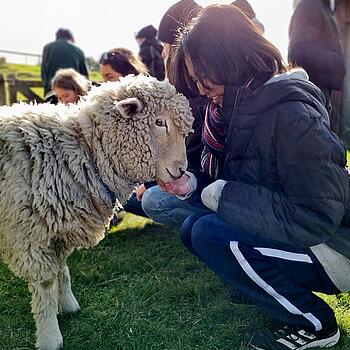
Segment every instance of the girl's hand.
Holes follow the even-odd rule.
[[[142,199],[142,197],[145,191],[147,190],[145,186],[143,185],[145,184],[142,184],[138,186],[138,189],[137,187],[135,194],[136,192],[136,199],[139,201],[143,200]]]

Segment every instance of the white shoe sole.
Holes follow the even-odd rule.
[[[289,347],[284,344],[280,345],[284,345],[286,350],[302,350],[317,347],[328,348],[333,346],[337,344],[340,338],[340,333],[339,328],[336,333],[331,337],[324,339],[316,340],[298,348],[293,347]],[[257,350],[269,350],[266,348],[261,348],[254,345],[249,345],[253,348]]]

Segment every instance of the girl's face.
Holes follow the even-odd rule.
[[[109,82],[114,82],[119,81],[120,77],[123,75],[114,70],[113,69],[110,64],[101,64],[100,67],[100,71],[103,78],[104,82],[111,81]]]
[[[65,104],[73,103],[77,103],[79,100],[79,96],[75,91],[71,90],[63,89],[64,88],[55,87],[54,90],[57,97],[59,101]]]
[[[197,78],[191,61],[189,57],[186,57],[185,61],[186,67],[191,78],[196,84],[199,91],[201,95],[205,95],[215,104],[222,106],[223,102],[224,94],[224,85],[216,85],[208,81],[209,82],[200,82]]]

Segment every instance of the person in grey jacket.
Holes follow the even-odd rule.
[[[215,5],[207,7],[183,32],[171,66],[177,72],[175,86],[184,84],[212,100],[206,110],[203,134],[202,170],[197,173],[187,174],[173,183],[161,184],[162,188],[188,201],[199,199],[209,212],[200,212],[192,205],[193,215],[187,218],[181,228],[181,237],[185,246],[230,285],[245,295],[278,323],[277,328],[259,330],[247,335],[247,345],[254,349],[283,350],[334,346],[339,340],[340,334],[334,313],[330,306],[313,292],[332,294],[350,290],[349,269],[350,265],[349,190],[349,176],[346,166],[346,152],[341,140],[330,130],[325,98],[319,88],[309,81],[306,72],[301,69],[290,69],[284,65],[280,53],[236,7],[228,5]],[[207,174],[205,181],[201,181],[201,174]]]

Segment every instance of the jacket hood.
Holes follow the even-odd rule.
[[[321,118],[328,126],[330,123],[328,112],[325,106],[326,102],[324,95],[318,87],[309,81],[307,73],[302,69],[298,68],[275,76],[269,80],[262,86],[252,91],[249,87],[238,87],[229,86],[225,87],[224,105],[224,109],[226,109],[225,103],[233,100],[238,99],[238,104],[239,114],[249,115],[256,114],[260,114],[279,104],[290,101],[299,101],[310,106],[319,111],[322,116]],[[232,109],[232,103],[230,103]]]
[[[142,48],[147,46],[151,46],[155,47],[158,51],[162,52],[163,48],[163,46],[161,42],[157,39],[153,38],[152,39],[148,39],[143,42],[141,46]]]

